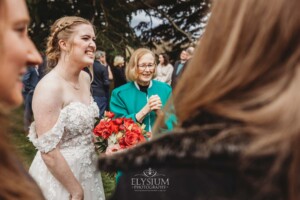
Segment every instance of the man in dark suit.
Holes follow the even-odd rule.
[[[174,91],[174,89],[177,83],[180,78],[181,75],[184,71],[188,63],[188,61],[192,56],[194,51],[194,47],[190,47],[185,50],[182,51],[180,55],[180,60],[176,61],[174,65],[174,69],[172,75],[172,77],[171,86]]]
[[[112,82],[114,78],[113,75],[111,68],[106,59],[106,52],[104,51],[99,51],[100,56],[99,60],[101,65],[102,64],[104,66],[108,74],[108,78],[110,83]],[[106,90],[106,94],[107,102],[108,102],[109,102],[110,96],[110,85],[109,85]],[[109,110],[109,103],[108,103],[106,108],[106,110]]]
[[[35,88],[40,79],[39,77],[40,75],[38,70],[39,66],[37,65],[35,66],[29,66],[26,73],[24,74],[22,82],[23,82],[23,88],[22,93],[23,95],[25,108],[24,109],[24,129],[27,133],[28,132],[30,124],[33,120],[32,103],[32,99]]]
[[[99,115],[100,119],[104,114],[104,111],[107,109],[108,105],[107,91],[110,83],[107,68],[103,65],[101,64],[100,59],[102,55],[102,51],[96,51],[95,56],[95,60],[93,66],[94,77],[91,87],[92,85],[92,94],[94,99],[98,106],[99,110],[100,110]]]

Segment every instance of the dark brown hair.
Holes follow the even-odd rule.
[[[160,54],[163,58],[164,60],[163,65],[166,66],[169,64],[169,56],[167,54],[163,53],[164,54]]]

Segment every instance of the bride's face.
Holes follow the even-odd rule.
[[[96,50],[95,37],[96,39],[95,35],[94,30],[92,26],[88,24],[81,24],[74,27],[74,32],[72,36],[70,37],[72,38],[69,42],[70,47],[72,52],[70,56],[72,61],[83,67],[85,67],[93,64],[95,56],[94,54]]]
[[[31,40],[30,39],[27,34],[27,26],[29,22],[29,17],[27,9],[24,0],[5,0],[5,13],[0,19],[4,27],[1,31],[2,38],[0,38],[2,47],[1,47],[0,78],[0,101],[5,104],[11,107],[17,106],[21,104],[23,100],[21,93],[22,87],[22,77],[26,70],[27,65],[33,65],[41,63],[42,59]]]

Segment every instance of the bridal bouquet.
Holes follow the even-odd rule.
[[[113,119],[114,117],[114,113],[105,111],[104,116],[96,126],[93,131],[96,138],[95,144],[97,149],[101,152],[105,152],[106,154],[110,154],[116,152],[132,147],[142,142],[146,141],[146,139],[151,137],[151,133],[144,130],[145,126],[135,122],[131,119],[125,118],[117,118]]]

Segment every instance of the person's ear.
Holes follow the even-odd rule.
[[[58,44],[61,50],[67,51],[67,44],[64,40],[60,39],[58,42]]]

